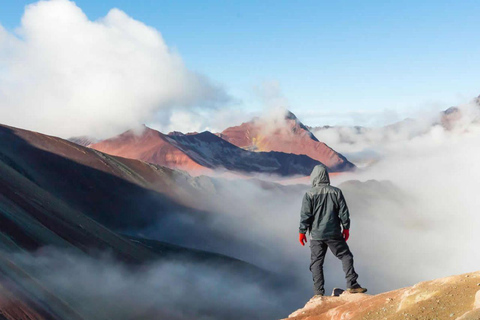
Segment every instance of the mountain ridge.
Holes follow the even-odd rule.
[[[317,139],[315,135],[290,111],[285,111],[285,115],[282,119],[275,121],[270,121],[267,119],[257,118],[239,125],[228,128],[217,135],[241,148],[254,151],[272,151],[296,154],[303,154],[322,163],[328,167],[331,172],[339,172],[355,170],[355,165],[348,161],[345,157]]]
[[[19,255],[32,258],[38,250],[50,247],[80,256],[96,257],[104,252],[111,254],[119,264],[139,267],[155,261],[186,261],[210,268],[243,274],[250,281],[269,281],[270,274],[262,269],[239,259],[216,252],[187,247],[138,235],[139,231],[157,222],[173,217],[188,219],[206,219],[211,213],[188,207],[188,199],[182,204],[174,194],[180,189],[191,197],[195,197],[196,188],[183,173],[153,165],[137,160],[119,158],[54,137],[11,127],[0,125],[0,237],[0,288],[7,288],[7,292],[0,292],[0,313],[8,319],[87,319],[77,314],[75,306],[53,293],[36,279],[34,270],[26,269],[7,257]],[[221,235],[211,232],[218,239],[222,239]]]
[[[253,173],[276,174],[281,176],[296,175],[309,175],[314,166],[321,163],[304,155],[290,155],[277,152],[267,152],[257,153],[242,149],[208,131],[188,134],[172,133],[167,135],[147,127],[139,134],[131,130],[114,137],[89,146],[92,148],[110,154],[123,157],[136,159],[172,168],[177,168],[195,174],[211,174],[216,170],[225,170],[247,174]]]

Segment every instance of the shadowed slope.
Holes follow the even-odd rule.
[[[207,219],[211,213],[193,209],[174,200],[174,195],[178,195],[172,186],[176,185],[188,191],[196,190],[183,174],[135,160],[115,158],[61,139],[0,125],[0,218],[0,284],[7,287],[8,295],[0,292],[0,313],[7,319],[82,319],[70,306],[36,280],[30,272],[24,270],[5,257],[4,253],[30,252],[46,246],[50,246],[80,255],[87,254],[95,256],[101,252],[109,252],[117,259],[134,266],[153,261],[187,261],[242,274],[253,281],[269,280],[270,274],[239,260],[219,254],[198,250],[193,250],[159,241],[125,236],[119,233],[129,231],[133,234],[163,220],[190,217],[194,219]],[[222,235],[214,235],[222,240]]]
[[[117,233],[126,232],[133,234],[168,220],[178,219],[178,229],[182,228],[182,220],[207,220],[213,213],[191,208],[189,201],[205,192],[209,192],[208,185],[199,178],[190,180],[180,173],[135,160],[111,157],[90,149],[78,146],[61,139],[0,125],[0,221],[0,246],[9,251],[20,248],[28,250],[33,250],[45,245],[52,245],[85,251],[90,248],[111,250],[123,260],[135,262],[141,262],[157,257],[144,243],[138,240],[134,242]],[[165,244],[165,251],[185,251],[178,247]],[[161,242],[155,242],[155,252],[160,252]],[[217,234],[218,239],[223,240],[222,234]],[[184,204],[175,199],[185,200]]]

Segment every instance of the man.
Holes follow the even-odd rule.
[[[354,293],[362,293],[368,290],[360,286],[357,281],[358,276],[354,269],[353,256],[346,242],[349,237],[349,230],[350,226],[349,211],[341,190],[330,185],[329,175],[325,166],[321,165],[317,165],[313,170],[310,177],[312,188],[305,195],[302,203],[299,234],[300,243],[304,246],[307,241],[306,232],[309,231],[311,240],[310,246],[311,250],[311,260],[310,269],[312,273],[314,285],[314,292],[316,296],[321,296],[325,295],[324,282],[323,265],[328,247],[336,257],[342,261],[344,271],[346,276],[347,284],[347,291]]]

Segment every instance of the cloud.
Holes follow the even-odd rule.
[[[205,109],[193,110],[176,109],[171,111],[168,117],[164,117],[163,121],[158,121],[150,124],[151,127],[163,132],[179,131],[184,132],[201,131],[208,130],[212,132],[220,132],[229,127],[236,126],[244,122],[248,122],[254,119],[261,128],[263,134],[268,134],[280,128],[284,127],[286,123],[285,118],[286,113],[290,106],[288,99],[284,95],[278,81],[266,81],[253,88],[253,92],[255,96],[255,103],[259,103],[260,110],[250,112],[240,107],[241,101],[237,100],[231,100],[232,104],[223,108],[214,111]]]
[[[167,46],[160,32],[130,17],[121,10],[111,9],[105,17],[92,22],[74,2],[63,0],[39,1],[26,7],[20,26],[14,35],[0,27],[0,116],[3,123],[65,137],[88,134],[100,137],[107,137],[134,126],[167,116],[167,122],[171,109],[178,107],[190,109],[197,107],[214,107],[228,101],[229,97],[221,87],[213,83],[206,77],[190,70],[186,67],[178,53]]]
[[[170,114],[165,116],[163,121],[156,121],[149,123],[149,127],[153,128],[161,132],[168,133],[168,132],[177,131],[185,133],[190,132],[201,132],[207,130],[211,132],[220,132],[229,127],[238,125],[240,123],[250,121],[255,115],[239,108],[235,108],[232,106],[228,106],[216,109],[217,110],[205,109],[192,110],[180,109],[171,110]]]
[[[263,135],[269,135],[280,128],[284,128],[286,125],[285,115],[290,107],[290,103],[283,93],[279,82],[274,80],[261,83],[261,85],[254,87],[254,92],[262,105],[263,109],[259,117],[255,119],[256,123],[260,126]]]
[[[374,164],[352,174],[335,177],[335,183],[347,181],[343,188],[352,213],[352,235],[351,246],[357,259],[361,283],[372,288],[373,292],[385,291],[413,284],[420,281],[476,270],[480,261],[477,255],[473,255],[480,240],[474,226],[478,225],[477,182],[480,177],[479,153],[478,148],[480,141],[480,109],[476,103],[460,106],[461,117],[450,126],[444,127],[438,114],[432,117],[427,114],[413,122],[407,121],[399,126],[355,131],[343,128],[329,129],[331,136],[330,144],[333,148],[345,150],[371,151],[381,155]],[[388,189],[384,183],[371,188],[366,180],[391,181],[398,190],[386,193]],[[350,179],[362,180],[364,184],[351,184]]]
[[[364,268],[366,273],[375,265],[379,275],[383,274],[386,281],[394,281],[399,285],[411,284],[418,281],[476,270],[480,261],[479,256],[470,254],[476,252],[480,239],[474,227],[479,224],[477,193],[477,182],[480,177],[479,154],[480,132],[478,126],[470,127],[471,132],[449,132],[437,125],[425,135],[411,139],[408,143],[399,143],[397,147],[390,147],[382,160],[357,176],[358,179],[389,179],[408,194],[400,199],[406,207],[398,211],[399,206],[383,207],[373,202],[365,213],[371,216],[369,220],[357,219],[359,225],[357,233],[359,237],[364,237],[368,232],[376,236],[361,240],[358,251],[370,268]],[[392,215],[396,210],[403,215],[402,221],[406,223],[418,219],[425,221],[422,227],[403,227],[394,223]],[[381,282],[372,277],[379,287]],[[395,275],[393,269],[402,270]]]
[[[125,265],[106,254],[94,258],[74,252],[50,248],[45,248],[32,254],[0,252],[6,257],[31,275],[46,288],[64,301],[74,310],[86,319],[173,319],[177,320],[190,319],[252,319],[279,318],[287,312],[283,304],[289,301],[290,292],[277,292],[263,281],[250,275],[235,273],[227,265],[208,263],[170,260],[157,261],[141,266],[134,267]]]
[[[343,147],[362,150],[366,144],[369,149],[382,155],[377,162],[362,170],[332,177],[333,185],[343,188],[351,212],[352,224],[350,245],[355,256],[360,283],[368,287],[370,292],[377,293],[415,284],[420,281],[476,270],[480,261],[475,254],[480,239],[474,227],[480,223],[478,216],[477,182],[480,178],[479,151],[480,135],[479,110],[477,105],[461,106],[462,116],[449,130],[438,123],[439,117],[426,115],[415,124],[388,129],[380,135],[351,141]],[[196,234],[183,225],[178,228],[194,236],[186,238],[181,233],[160,239],[188,246],[227,254],[280,274],[290,285],[290,290],[305,300],[311,295],[311,275],[308,269],[310,250],[297,244],[300,201],[308,186],[293,186],[283,187],[254,180],[232,181],[218,179],[214,181],[215,191],[209,193],[205,210],[216,213],[211,220],[202,220],[202,230],[207,230],[206,235]],[[329,253],[325,269],[328,291],[335,287],[345,287],[345,282],[340,262]],[[158,224],[148,235],[166,235],[169,227]],[[209,236],[219,231],[226,237],[215,236],[209,243]],[[334,149],[338,143],[331,143]],[[200,223],[193,223],[194,228]]]
[[[360,167],[371,164],[372,160],[376,161],[387,155],[391,155],[394,153],[401,153],[404,148],[410,146],[412,142],[415,143],[427,139],[441,139],[441,135],[454,136],[462,132],[475,129],[479,118],[479,109],[477,103],[473,102],[465,104],[460,107],[460,113],[445,116],[441,113],[433,110],[416,114],[413,118],[406,119],[387,126],[377,127],[359,127],[347,126],[319,127],[312,129],[316,137],[347,157],[351,161]],[[449,120],[449,119],[459,118],[455,120]]]

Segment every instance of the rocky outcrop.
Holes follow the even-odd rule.
[[[346,292],[337,297],[315,297],[308,301],[304,308],[298,310],[291,314],[287,319],[306,320],[366,319],[437,319],[476,320],[480,319],[480,271],[472,273],[448,277],[435,280],[422,282],[411,287],[404,288],[376,295],[360,294],[350,294]]]

